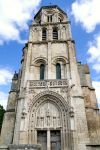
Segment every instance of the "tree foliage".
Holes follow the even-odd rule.
[[[1,133],[2,124],[5,111],[5,108],[4,110],[3,106],[0,105],[0,131]]]

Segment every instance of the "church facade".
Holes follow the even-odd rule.
[[[15,73],[12,80],[12,85],[9,94],[7,108],[4,119],[0,139],[0,150],[22,150],[26,149],[35,150],[100,150],[100,115],[95,93],[95,89],[92,87],[92,83],[88,66],[82,64],[76,60],[76,56],[75,43],[72,37],[71,32],[70,22],[66,13],[57,6],[45,6],[41,8],[35,16],[29,32],[29,38],[28,42],[23,49],[23,54],[21,62],[21,67],[19,73]]]

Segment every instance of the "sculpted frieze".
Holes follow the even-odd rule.
[[[32,88],[40,88],[51,87],[49,88],[56,87],[67,87],[68,85],[68,81],[66,80],[47,80],[39,81],[35,81],[31,80],[30,82],[29,80],[29,86],[30,90]]]

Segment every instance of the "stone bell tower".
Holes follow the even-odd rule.
[[[92,87],[89,69],[87,65],[83,65],[76,60],[75,46],[75,42],[72,38],[70,26],[70,22],[66,13],[57,6],[55,5],[53,6],[45,6],[41,8],[35,16],[32,24],[30,27],[29,38],[28,42],[23,49],[23,54],[21,64],[21,68],[19,72],[14,74],[12,81],[12,85],[8,100],[7,110],[5,114],[1,135],[0,141],[1,145],[0,149],[7,150],[7,149],[14,150],[22,150],[26,149],[37,150],[99,150],[100,146],[100,126],[99,122],[100,118],[99,111],[95,95],[95,91],[93,87]]]

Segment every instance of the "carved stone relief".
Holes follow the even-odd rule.
[[[52,88],[57,87],[64,87],[68,86],[68,81],[66,80],[51,80],[37,81],[31,81],[33,80],[29,81],[29,86],[30,90],[32,88],[39,88],[43,87],[41,88],[45,87],[49,86],[50,87],[54,87]]]
[[[42,128],[51,127],[58,128],[56,127],[61,127],[60,122],[60,116],[58,108],[52,103],[48,101],[45,103],[44,103],[41,105],[40,106],[37,111],[36,114],[36,128],[40,128],[38,127]],[[33,112],[32,117],[34,114]],[[33,116],[32,119],[33,121]]]
[[[28,108],[29,111],[34,104],[35,103],[40,99],[40,101],[43,100],[45,100],[46,97],[47,99],[50,98],[55,102],[61,103],[65,102],[63,103],[67,103],[65,104],[67,109],[69,106],[68,104],[67,106],[68,101],[65,101],[65,100],[61,95],[57,93],[52,91],[47,90],[43,92],[41,92],[34,97],[32,101],[31,101]],[[61,100],[60,101],[60,99],[61,99]]]

